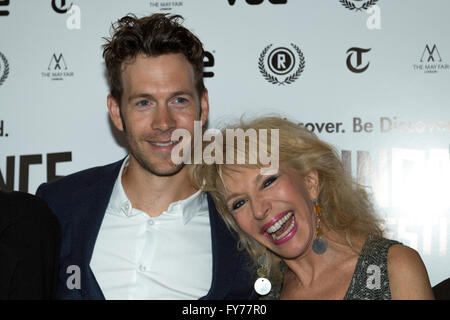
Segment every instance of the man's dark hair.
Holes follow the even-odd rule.
[[[181,25],[178,20],[184,20],[181,15],[154,14],[150,16],[139,18],[132,14],[128,14],[117,21],[111,28],[111,39],[103,38],[107,41],[103,46],[103,55],[106,66],[106,74],[111,94],[120,106],[123,92],[123,87],[121,73],[122,67],[124,62],[132,61],[137,55],[142,54],[152,57],[173,53],[182,53],[192,66],[194,71],[195,86],[200,99],[205,89],[203,81],[203,63],[204,51],[201,41],[192,33]]]

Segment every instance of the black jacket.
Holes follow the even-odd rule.
[[[61,237],[60,226],[56,217],[47,206],[44,201],[30,194],[18,192],[6,193],[0,191],[0,299],[54,299],[56,292],[56,283],[58,271],[58,261]]]
[[[57,288],[57,299],[76,299],[101,300],[105,298],[89,265],[97,238],[113,188],[121,167],[123,160],[111,164],[88,169],[42,185],[38,189],[36,194],[45,200],[60,222],[63,235],[61,249],[59,278]],[[226,227],[215,207],[212,199],[208,194],[208,202],[210,215],[213,263],[213,277],[211,287],[207,295],[200,299],[217,300],[227,299],[236,300],[256,299],[256,294],[253,289],[253,285],[255,273],[250,273],[248,267],[250,259],[245,252],[238,252],[235,238]],[[79,289],[67,285],[75,274],[70,267],[75,265],[79,268],[81,281]]]

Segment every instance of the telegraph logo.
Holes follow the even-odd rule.
[[[436,73],[440,71],[448,71],[450,68],[449,64],[444,62],[442,58],[441,54],[436,44],[430,45],[426,44],[421,54],[418,64],[413,64],[413,71],[422,71],[429,74]]]
[[[270,50],[274,44],[271,44],[265,47],[260,55],[258,62],[258,66],[259,70],[265,79],[270,83],[280,85],[291,84],[300,77],[305,67],[305,59],[303,53],[297,45],[291,43],[290,47],[277,47]]]
[[[66,0],[52,0],[51,3],[53,10],[57,13],[61,14],[65,14],[69,11],[72,6],[72,2],[68,7],[66,4]]]
[[[359,11],[367,10],[378,2],[378,0],[367,0],[369,1],[361,0],[339,0],[339,1],[344,7],[348,9],[356,12]]]
[[[61,14],[67,14],[68,16],[66,23],[66,28],[69,30],[81,30],[81,8],[71,2],[69,6],[66,2],[66,0],[52,0],[51,3],[52,8],[56,13]]]
[[[366,49],[355,47],[353,47],[347,50],[348,57],[347,55],[347,58],[346,63],[349,70],[355,73],[361,73],[365,71],[366,71],[369,66],[369,62],[365,65],[361,67],[362,63],[362,57],[363,53],[367,53],[372,49]]]
[[[9,0],[0,0],[0,11],[0,16],[8,16],[10,11],[6,10],[1,9],[1,7],[4,7],[9,6],[10,2]]]
[[[47,71],[41,73],[42,78],[49,78],[52,80],[64,80],[65,78],[72,77],[74,76],[74,72],[70,71],[66,63],[66,61],[62,53],[58,54],[54,53],[51,57],[47,69]]]
[[[8,61],[3,53],[0,52],[0,86],[4,83],[7,78],[9,74],[9,65]]]

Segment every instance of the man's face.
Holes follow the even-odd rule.
[[[111,118],[117,128],[121,131],[125,131],[130,150],[130,154],[139,164],[142,168],[158,176],[166,176],[176,174],[182,169],[183,165],[175,165],[171,159],[171,151],[179,141],[171,141],[172,132],[176,129],[187,129],[194,137],[194,120],[200,120],[205,125],[209,110],[207,90],[200,98],[196,92],[193,68],[184,56],[180,54],[166,54],[156,57],[150,57],[143,55],[138,55],[135,60],[124,65],[122,71],[123,94],[120,106],[110,95],[108,99],[108,106]]]

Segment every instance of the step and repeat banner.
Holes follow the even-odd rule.
[[[270,114],[278,114],[303,124],[321,138],[337,147],[345,165],[358,181],[369,188],[385,225],[388,236],[416,249],[423,257],[433,286],[450,276],[450,158],[450,42],[448,36],[450,32],[450,0],[194,0],[172,1],[140,0],[127,1],[93,0],[0,0],[0,189],[34,193],[40,184],[83,169],[116,161],[126,154],[122,136],[111,126],[106,107],[107,86],[101,48],[113,22],[130,12],[140,16],[156,13],[182,14],[185,19],[184,25],[198,35],[205,47],[205,81],[209,92],[211,112],[208,126],[213,127],[238,119],[243,113],[248,118]]]

